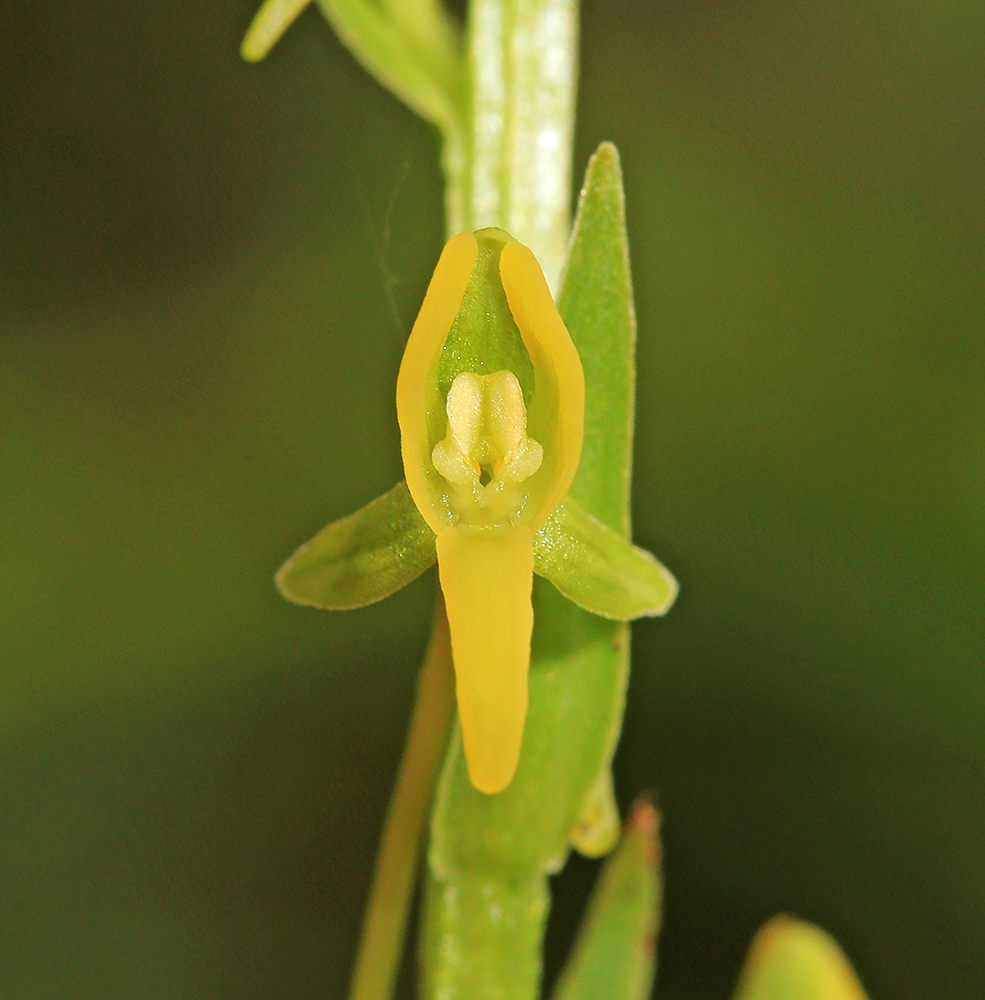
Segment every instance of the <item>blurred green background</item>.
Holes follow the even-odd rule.
[[[318,528],[387,489],[400,474],[392,389],[403,344],[444,239],[434,136],[359,70],[312,9],[259,68],[236,57],[252,3],[18,3],[3,13],[0,132],[0,995],[4,1000],[343,997],[378,831],[401,744],[435,584],[431,575],[381,605],[342,616],[283,604],[270,583],[278,563]],[[667,620],[637,625],[631,701],[616,770],[621,801],[654,788],[665,814],[667,905],[658,997],[726,998],[754,928],[781,909],[820,922],[844,943],[874,997],[985,996],[985,627],[985,10],[979,4],[586,2],[576,172],[600,139],[614,139],[623,154],[640,327],[635,533],[679,574],[683,596]],[[596,867],[578,859],[557,880],[547,959],[555,971]]]

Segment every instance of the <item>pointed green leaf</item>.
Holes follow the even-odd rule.
[[[625,221],[623,186],[618,152],[611,143],[603,143],[592,158],[587,171],[558,302],[559,310],[583,362],[586,387],[584,440],[579,470],[570,493],[587,511],[613,529],[628,537],[630,533],[629,509],[635,391],[635,361],[636,323]]]
[[[786,916],[778,916],[769,921],[756,935],[742,972],[734,1000],[866,1000],[866,995],[843,951],[829,935],[814,925]]]
[[[294,553],[277,573],[275,581],[283,596],[295,603],[333,610],[353,609],[379,601],[410,583],[436,561],[435,537],[414,504],[405,483],[401,481],[394,488],[353,514],[330,524]]]
[[[367,71],[421,116],[447,131],[460,128],[464,89],[464,71],[458,49],[459,41],[451,20],[441,5],[433,0],[387,0],[383,7],[365,0],[317,0],[322,12],[343,42]],[[252,63],[264,59],[274,45],[312,0],[266,0],[253,19],[241,46],[241,56]]]
[[[456,74],[459,63],[459,51],[461,47],[460,30],[445,8],[442,0],[381,0],[381,7],[401,29],[405,35],[422,53],[426,61],[437,67],[437,74],[452,77]]]
[[[591,515],[569,496],[555,510],[535,536],[535,572],[547,578],[562,594],[585,610],[609,619],[628,621],[639,617],[665,614],[677,597],[678,585],[671,573],[648,552],[635,546]]]
[[[465,88],[463,63],[446,31],[431,34],[432,44],[425,49],[417,38],[409,36],[404,26],[398,23],[377,5],[363,0],[317,0],[318,6],[339,37],[365,69],[414,111],[446,132],[460,128]]]
[[[622,843],[606,863],[594,892],[571,958],[558,983],[553,1000],[644,1000],[649,997],[655,970],[655,944],[660,922],[661,891],[660,876],[659,815],[648,801],[640,799],[635,806]]]

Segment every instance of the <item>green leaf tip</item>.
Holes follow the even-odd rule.
[[[633,806],[621,844],[607,861],[594,891],[571,958],[558,983],[552,1000],[594,1000],[603,996],[610,1000],[644,1000],[649,997],[656,966],[656,939],[659,931],[661,912],[660,844],[659,839],[660,815],[648,797],[642,795]]]
[[[752,944],[733,1000],[867,1000],[864,990],[844,953],[832,937],[815,925],[781,914],[769,921],[757,934]]]
[[[266,0],[255,16],[243,40],[240,50],[241,57],[248,62],[258,62],[264,59],[276,43],[304,10],[308,7],[312,0]]]
[[[535,572],[545,577],[566,597],[584,609],[605,618],[626,621],[646,616],[663,616],[675,601],[679,587],[671,573],[648,552],[635,546],[591,515],[569,496],[555,510],[535,536]]]
[[[332,610],[355,609],[381,600],[413,581],[436,562],[435,537],[412,501],[405,482],[401,481],[392,489],[353,514],[332,523],[294,553],[276,574],[275,582],[283,596],[294,603]]]

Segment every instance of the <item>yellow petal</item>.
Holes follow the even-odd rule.
[[[533,569],[532,533],[526,525],[501,531],[468,532],[451,527],[438,532],[436,544],[441,587],[444,594],[450,628],[457,696],[466,761],[471,781],[478,790],[490,794],[503,790],[511,781],[518,765],[528,701],[528,676],[533,615],[531,600]]]
[[[428,398],[429,392],[437,396],[437,370],[443,346],[460,307],[476,259],[478,246],[474,236],[467,232],[454,236],[446,245],[440,257],[406,347],[398,375],[396,398],[398,422],[401,434],[401,449],[406,479],[412,498],[430,527],[437,534],[446,524],[431,499],[432,491],[441,491],[440,478],[432,463],[428,421],[429,410],[442,412],[440,401]]]
[[[510,309],[531,359],[537,379],[536,388],[528,414],[528,425],[544,446],[543,473],[550,478],[529,521],[532,530],[537,530],[566,494],[576,473],[582,448],[585,392],[583,369],[576,349],[560,316],[540,267],[533,253],[523,244],[513,241],[504,246],[500,259],[500,273]],[[550,439],[542,428],[551,427]]]

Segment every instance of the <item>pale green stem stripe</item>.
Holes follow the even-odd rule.
[[[349,1000],[386,1000],[391,996],[402,954],[408,916],[416,882],[423,834],[430,810],[455,711],[454,684],[448,625],[443,603],[439,598],[429,647],[419,675],[410,728],[384,827],[353,974]]]
[[[470,6],[467,43],[471,91],[471,119],[465,168],[469,178],[457,178],[466,191],[460,198],[466,210],[465,227],[473,229],[494,225],[505,229],[534,251],[552,287],[556,287],[565,255],[569,233],[573,136],[577,75],[578,4],[573,0],[473,0]]]

